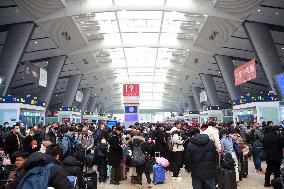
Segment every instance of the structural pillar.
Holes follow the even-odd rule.
[[[202,106],[201,108],[200,98],[200,94],[201,90],[199,87],[191,87],[195,103],[197,110],[201,110]]]
[[[218,96],[216,89],[215,83],[213,77],[210,75],[204,74],[200,74],[201,79],[205,89],[207,95],[211,106],[214,106],[219,105],[219,101]]]
[[[283,72],[284,70],[281,65],[281,62],[271,33],[269,28],[266,24],[250,22],[246,22],[245,21],[244,26],[246,33],[255,52],[258,60],[260,60],[260,62],[263,68],[265,74],[268,80],[270,86],[272,90],[276,93],[274,82],[274,77],[275,75]]]
[[[76,93],[79,87],[82,76],[83,75],[74,75],[70,77],[68,82],[67,87],[65,91],[65,94],[62,105],[64,107],[71,107],[73,103]]]
[[[85,111],[86,111],[87,104],[90,98],[91,92],[92,92],[92,88],[87,88],[83,89],[83,99],[81,103],[80,103],[78,108],[84,112]]]
[[[94,112],[96,108],[96,105],[97,97],[95,96],[91,97],[90,98],[88,104],[88,106],[87,111],[90,112]]]
[[[34,28],[34,24],[32,23],[24,23],[22,24],[17,24],[10,26],[1,55],[0,56],[0,77],[3,77],[4,81],[4,86],[0,87],[0,95],[4,95],[3,96],[7,95],[7,91],[12,81],[13,76],[17,68],[18,63],[22,56],[28,44],[33,32]]]
[[[215,55],[215,59],[219,67],[221,73],[225,82],[227,89],[231,98],[231,100],[237,100],[241,95],[241,90],[240,86],[235,86],[234,71],[234,66],[233,61],[231,57],[219,55]]]
[[[56,84],[60,75],[60,73],[64,65],[66,58],[65,56],[61,56],[57,57],[54,57],[50,59],[49,58],[47,69],[47,86],[43,88],[41,88],[40,96],[40,100],[42,100],[46,102],[46,107],[48,108],[52,95],[56,86]]]
[[[196,111],[196,107],[195,103],[194,98],[193,96],[189,96],[188,99],[188,106],[191,112],[192,111]]]

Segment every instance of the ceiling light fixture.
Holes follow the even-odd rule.
[[[280,13],[278,12],[274,13],[277,15]]]
[[[256,11],[260,12],[262,10],[259,9]]]
[[[283,50],[284,50],[284,47],[280,48]]]
[[[39,42],[36,41],[33,43],[37,44]]]

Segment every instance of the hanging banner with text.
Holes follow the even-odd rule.
[[[139,84],[123,84],[123,96],[139,96]]]
[[[248,62],[242,65],[234,70],[235,86],[245,83],[251,80],[256,78],[256,59],[253,59]]]

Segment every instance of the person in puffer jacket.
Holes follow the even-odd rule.
[[[79,188],[83,188],[84,187],[83,174],[83,170],[80,166],[79,163],[75,157],[69,156],[64,159],[62,167],[64,171],[67,176],[76,176],[78,180],[78,184]]]
[[[148,188],[152,188],[151,182],[152,182],[151,178],[150,177],[150,172],[152,168],[149,158],[148,153],[149,155],[147,145],[144,138],[142,137],[142,133],[138,132],[140,131],[135,131],[134,135],[132,138],[129,142],[130,148],[132,149],[132,153],[135,146],[141,146],[142,153],[145,154],[145,163],[142,165],[136,166],[137,178],[138,188],[143,188],[142,183],[142,175],[144,172],[147,179],[148,187]]]
[[[184,148],[184,143],[186,142],[182,139],[181,132],[181,123],[179,122],[175,122],[175,127],[172,128],[170,132],[171,134],[171,140],[173,148],[172,150],[173,164],[172,168],[173,170],[173,180],[179,180],[183,179],[179,176],[180,169],[182,165],[182,160]]]
[[[215,175],[215,170],[218,160],[218,156],[216,152],[216,148],[212,140],[209,139],[208,135],[202,134],[198,134],[200,133],[199,129],[196,129],[194,133],[195,133],[193,137],[191,138],[186,150],[186,154],[187,166],[188,164],[191,171],[192,183],[193,189],[197,189],[204,188],[204,184],[206,189],[214,189],[216,188],[214,179]]]

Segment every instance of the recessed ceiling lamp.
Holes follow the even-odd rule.
[[[284,47],[280,48],[283,50],[284,50]]]
[[[36,41],[33,43],[37,44],[39,42]]]
[[[278,12],[274,13],[277,15],[280,13]]]
[[[171,84],[173,86],[176,84]]]
[[[262,10],[259,9],[256,11],[260,12]]]
[[[179,72],[182,70],[177,70]]]
[[[89,36],[92,34],[88,33],[85,35]]]

